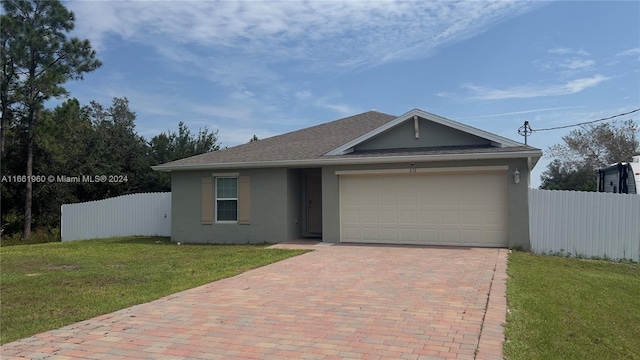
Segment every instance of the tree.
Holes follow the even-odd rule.
[[[178,132],[170,131],[167,133],[163,132],[158,135],[153,137],[149,142],[151,149],[152,156],[157,164],[168,162],[212,151],[220,150],[217,141],[217,131],[211,133],[208,128],[200,129],[197,135],[192,134],[186,125],[181,121],[178,125]]]
[[[11,36],[15,33],[16,26],[15,21],[5,14],[0,14],[0,74],[1,78],[0,89],[0,174],[6,174],[7,165],[5,160],[8,134],[10,128],[14,126],[15,113],[13,107],[15,100],[15,93],[17,74],[13,61],[14,55],[10,43]],[[0,200],[0,235],[4,231],[6,223],[5,219],[7,213],[1,209],[7,208],[5,203],[4,207]],[[14,187],[4,183],[0,183],[0,194],[5,195],[8,189]],[[10,196],[1,196],[2,199],[12,199],[18,192],[9,190]],[[14,212],[9,216],[14,219],[18,219],[19,215]]]
[[[88,109],[81,106],[77,99],[71,99],[66,101],[52,110],[44,110],[36,132],[36,146],[33,154],[38,160],[34,165],[34,173],[56,176],[75,176],[92,173],[87,160],[93,150],[90,146],[95,136],[95,132],[88,115]],[[33,195],[32,224],[37,227],[54,228],[60,225],[60,207],[64,204],[90,200],[85,194],[91,193],[90,184],[80,183],[70,183],[44,182],[35,187]]]
[[[251,138],[249,142],[254,142],[259,140],[259,138],[254,134],[252,138]]]
[[[541,175],[541,188],[549,190],[566,190],[589,191],[596,191],[597,186],[596,175],[596,171],[583,165],[579,165],[575,167],[569,166],[556,159],[549,164],[547,170]]]
[[[541,189],[596,191],[596,170],[614,163],[630,161],[634,155],[640,154],[639,127],[632,119],[627,121],[586,125],[578,129],[572,131],[567,135],[563,137],[564,144],[558,144],[549,148],[549,152],[553,160],[541,177],[542,182]]]
[[[5,56],[5,60],[11,61],[11,65],[6,65],[18,74],[15,85],[16,93],[15,101],[22,107],[24,113],[20,120],[25,129],[26,171],[25,175],[30,178],[33,174],[33,158],[37,124],[41,117],[44,102],[53,97],[60,97],[68,94],[62,85],[67,81],[74,79],[82,79],[83,74],[94,70],[101,65],[88,40],[81,40],[77,38],[67,38],[67,34],[74,28],[75,15],[66,9],[58,0],[2,0],[5,16],[2,18],[12,25],[6,39],[5,49],[10,56]],[[28,237],[31,233],[33,188],[31,182],[27,181],[25,189],[24,236]]]
[[[0,163],[4,158],[5,146],[7,131],[14,116],[12,107],[15,102],[15,90],[17,75],[13,59],[14,55],[10,43],[12,36],[15,33],[16,25],[14,20],[4,14],[0,14],[0,22],[2,29],[0,33],[0,68],[2,79],[0,86],[0,109],[1,113],[0,126]]]
[[[150,152],[153,164],[156,165],[217,150],[221,149],[217,137],[218,131],[210,131],[207,127],[198,130],[198,135],[193,134],[183,122],[179,122],[177,131],[162,132],[158,135],[153,137],[149,142]],[[156,180],[153,186],[156,191],[166,191],[170,190],[170,180],[168,174],[156,173]]]
[[[129,102],[127,98],[113,98],[111,106],[107,108],[96,102],[92,102],[87,109],[95,134],[89,146],[92,150],[86,160],[88,169],[93,172],[85,175],[111,176],[126,177],[126,181],[118,182],[102,182],[94,184],[91,188],[91,200],[95,200],[147,190],[144,188],[145,179],[151,171],[151,161],[146,140],[135,131],[135,124],[136,114],[129,107]]]

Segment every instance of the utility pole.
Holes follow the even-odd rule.
[[[525,145],[528,145],[528,136],[532,134],[532,130],[530,126],[528,121],[525,121],[523,126],[521,126],[518,130],[518,134],[525,137]]]

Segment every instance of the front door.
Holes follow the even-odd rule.
[[[307,235],[322,235],[322,190],[321,173],[306,173],[306,213]]]

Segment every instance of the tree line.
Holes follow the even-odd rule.
[[[135,131],[136,114],[130,108],[127,98],[113,98],[111,104],[92,103],[83,105],[69,95],[63,84],[70,80],[81,80],[84,75],[98,69],[101,63],[89,41],[69,36],[74,27],[75,17],[60,1],[46,0],[2,0],[3,12],[0,16],[0,64],[2,80],[0,87],[0,166],[2,181],[0,185],[0,234],[4,236],[20,233],[26,238],[30,236],[32,228],[57,228],[60,222],[60,208],[62,204],[95,200],[132,193],[170,190],[169,174],[153,172],[150,166],[219,149],[217,132],[204,128],[193,134],[182,121],[176,131],[163,132],[147,141]],[[98,181],[63,182],[65,177],[75,178],[84,175]],[[46,108],[45,103],[54,98],[67,100],[54,108]],[[112,183],[97,176],[115,176]]]
[[[6,235],[24,231],[24,207],[28,182],[32,188],[32,212],[31,225],[36,228],[57,228],[60,223],[60,206],[64,204],[96,200],[133,193],[145,192],[170,191],[170,178],[168,173],[152,171],[151,166],[219,149],[217,132],[204,128],[193,134],[184,123],[180,122],[176,131],[162,132],[148,140],[135,131],[136,114],[130,108],[127,98],[113,98],[111,104],[105,106],[95,102],[82,106],[77,99],[70,99],[53,109],[44,109],[40,112],[35,132],[32,172],[32,179],[18,178],[26,172],[26,136],[20,121],[13,121],[7,129],[6,149],[1,162],[3,180],[1,187],[2,231]],[[82,180],[64,181],[65,177],[78,178]],[[112,176],[106,179],[96,178],[99,176]]]
[[[614,121],[609,123],[587,124],[573,130],[563,137],[563,143],[552,146],[545,152],[552,160],[547,166],[541,177],[541,188],[551,190],[597,191],[597,170],[615,163],[631,161],[634,155],[640,155],[640,142],[638,138],[640,131],[638,124],[631,119],[621,121]]]

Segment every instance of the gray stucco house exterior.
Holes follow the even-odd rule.
[[[528,183],[530,171],[543,153],[539,149],[414,108],[400,117],[371,111],[293,132],[156,166],[154,170],[171,172],[172,200],[172,241],[188,243],[275,243],[309,237],[330,243],[350,242],[529,248]]]

